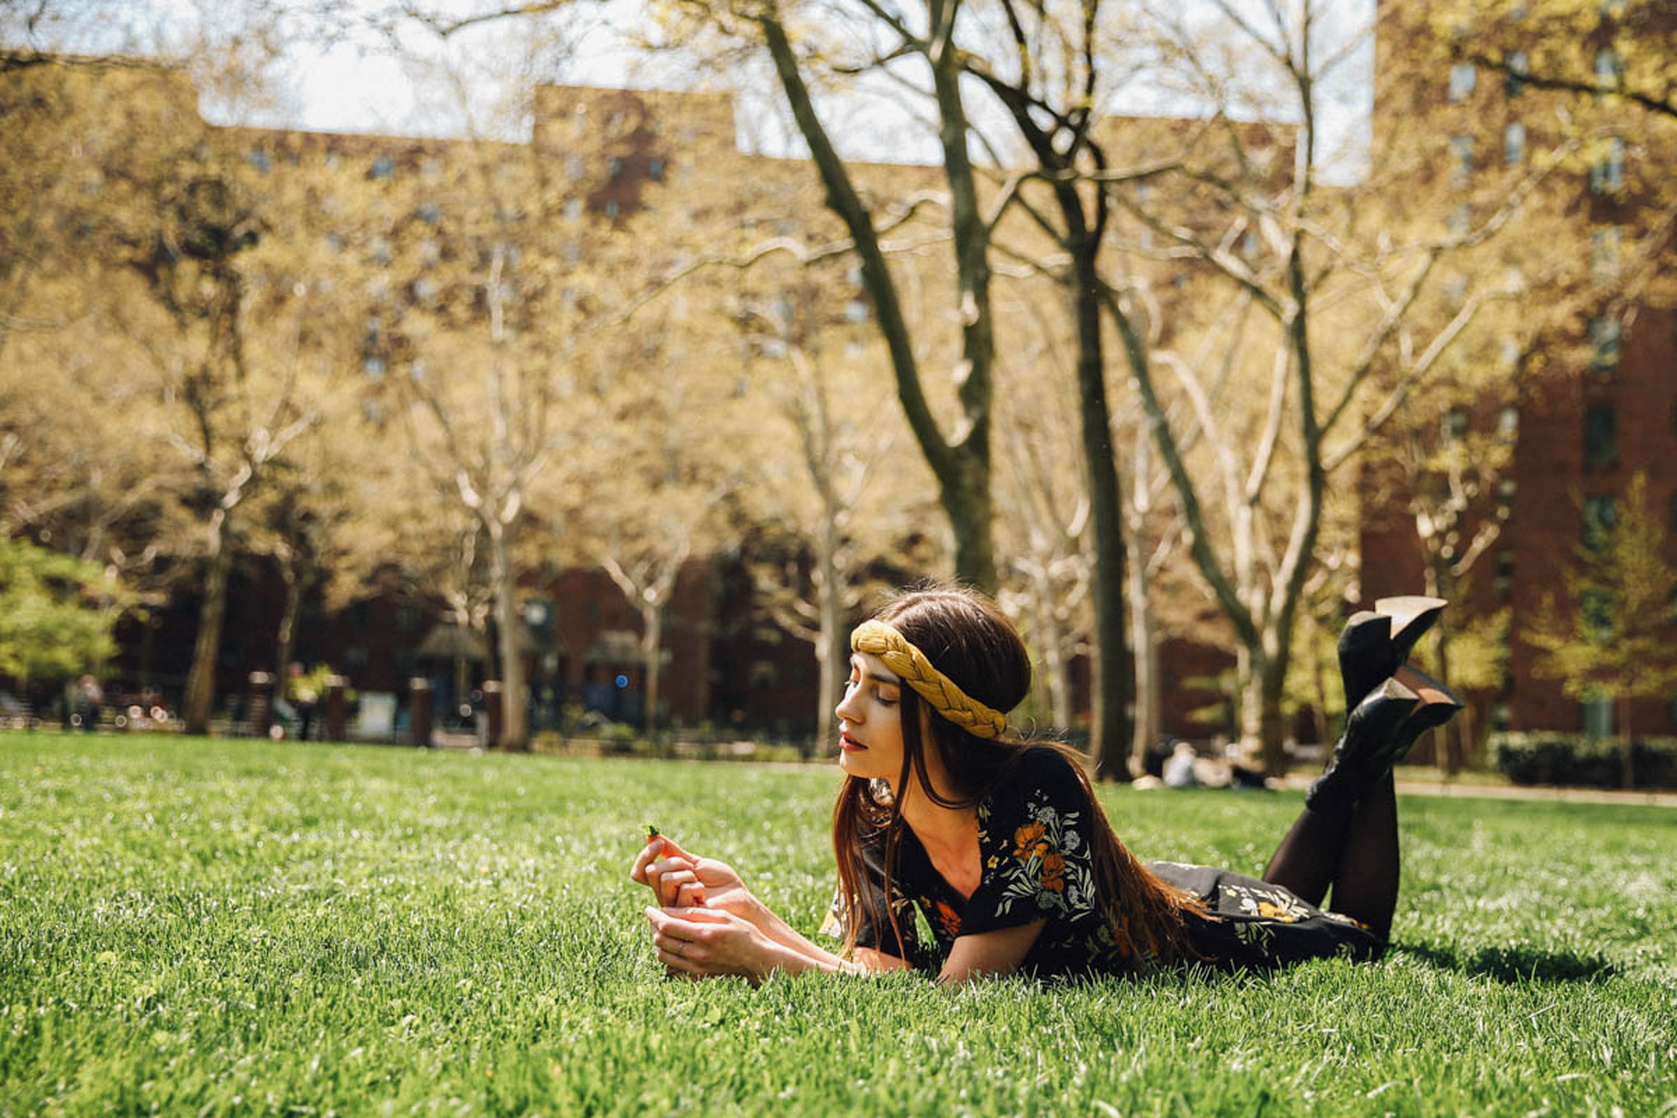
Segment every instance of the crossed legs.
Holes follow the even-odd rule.
[[[1394,784],[1389,772],[1352,805],[1319,810],[1306,807],[1278,846],[1264,872],[1263,881],[1285,887],[1310,904],[1319,906],[1332,888],[1331,910],[1359,921],[1383,939],[1389,932],[1398,894],[1400,867]]]

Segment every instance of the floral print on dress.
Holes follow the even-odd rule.
[[[1026,922],[1048,915],[1077,919],[1093,913],[1095,890],[1092,865],[1080,832],[1086,813],[1061,799],[1057,802],[1046,787],[1035,787],[1028,793],[1020,813],[997,813],[990,801],[979,805],[978,812],[980,852],[1002,847],[987,859],[981,889],[994,917],[1024,917]]]
[[[1255,887],[1225,882],[1220,886],[1225,903],[1232,902],[1234,913],[1287,923],[1295,923],[1316,914],[1316,910],[1306,904],[1288,890],[1278,887]]]
[[[959,912],[947,902],[939,900],[935,901],[924,897],[920,902],[923,910],[932,916],[931,922],[934,928],[941,936],[952,939],[960,934],[961,920]]]

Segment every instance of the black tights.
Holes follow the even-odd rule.
[[[1332,910],[1359,921],[1383,939],[1389,934],[1399,886],[1399,851],[1393,778],[1389,774],[1350,810],[1313,810],[1306,807],[1272,856],[1262,880],[1285,887],[1310,904],[1319,906],[1332,887]]]

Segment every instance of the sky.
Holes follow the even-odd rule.
[[[370,28],[368,18],[390,0],[349,0],[343,16],[284,39],[284,49],[269,73],[276,96],[264,103],[230,102],[207,92],[201,109],[213,121],[330,131],[453,136],[474,132],[515,140],[527,136],[527,123],[497,114],[498,96],[508,88],[506,58],[522,56],[529,44],[513,21],[461,34],[446,47],[429,31],[409,23],[392,35]],[[762,63],[724,73],[706,73],[677,57],[653,56],[632,46],[625,35],[648,27],[644,0],[603,0],[564,36],[565,49],[545,52],[540,63],[544,78],[577,84],[675,89],[727,88],[736,94],[740,146],[765,155],[799,156],[804,150],[775,93],[772,72]],[[169,38],[193,20],[225,24],[237,6],[210,0],[55,0],[65,17],[34,36],[39,43],[94,53],[122,46],[112,36]],[[911,99],[894,86],[878,81],[822,103],[823,116],[840,149],[851,157],[912,162],[937,160],[935,137],[916,121]],[[1323,88],[1323,150],[1350,153],[1327,171],[1329,177],[1354,178],[1372,104],[1372,44],[1353,52]],[[1195,115],[1195,105],[1165,90],[1132,84],[1108,107],[1115,112]],[[1329,44],[1368,23],[1374,0],[1316,0],[1330,11],[1322,38]],[[1211,13],[1209,0],[1173,0],[1173,10],[1190,22]],[[464,13],[484,8],[490,0],[430,0],[431,5]],[[464,97],[447,91],[438,64],[463,77]],[[20,33],[0,14],[0,33],[14,42]],[[1260,0],[1229,0],[1258,14]],[[100,16],[113,4],[123,14],[120,20]],[[981,118],[987,97],[973,97]]]

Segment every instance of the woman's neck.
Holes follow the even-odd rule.
[[[967,847],[975,843],[976,806],[945,807],[933,802],[916,782],[911,794],[901,801],[901,816],[925,849],[939,860],[956,857],[965,852]]]

